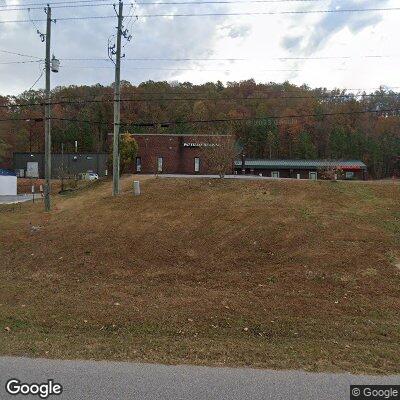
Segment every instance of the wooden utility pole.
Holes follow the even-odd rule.
[[[64,143],[61,143],[61,192],[64,192]]]
[[[51,190],[51,109],[50,100],[51,102],[50,93],[50,74],[51,72],[50,67],[51,59],[50,61],[51,41],[51,9],[48,5],[46,9],[47,17],[46,40],[46,48],[45,71],[46,76],[45,93],[45,97],[46,101],[45,106],[45,178],[44,195],[45,211],[51,211],[51,202],[50,198]]]
[[[113,196],[119,195],[120,189],[120,151],[119,147],[120,141],[120,82],[121,50],[121,43],[123,32],[122,33],[123,11],[123,4],[121,0],[119,0],[118,20],[116,48],[115,77],[114,111],[114,125],[113,148]]]

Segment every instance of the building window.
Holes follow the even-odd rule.
[[[200,159],[199,157],[195,157],[194,160],[194,172],[198,173],[199,171],[200,173]]]
[[[136,157],[136,172],[142,172],[142,170],[141,157]]]
[[[163,157],[158,157],[157,160],[157,172],[162,173],[163,171]]]
[[[274,178],[279,178],[280,174],[279,171],[274,171],[271,173],[271,177]]]
[[[346,171],[345,176],[346,179],[353,179],[354,177],[354,172],[350,171]]]

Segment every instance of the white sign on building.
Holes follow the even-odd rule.
[[[15,176],[5,175],[1,175],[0,173],[0,195],[17,195],[17,177]]]

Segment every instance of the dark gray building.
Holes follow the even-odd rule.
[[[107,175],[107,167],[108,153],[88,153],[84,154],[72,153],[65,153],[63,154],[52,154],[51,169],[52,178],[73,177],[81,173],[92,172],[97,173],[99,177],[103,177]],[[21,177],[44,178],[44,153],[13,153],[13,161],[14,169],[18,176]]]

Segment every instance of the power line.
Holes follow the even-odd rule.
[[[296,60],[323,60],[342,59],[365,58],[377,59],[384,58],[395,58],[400,57],[400,55],[396,54],[387,54],[385,55],[360,55],[338,56],[323,56],[297,57],[293,56],[285,57],[268,57],[269,60],[289,60],[287,61]],[[252,61],[257,58],[188,58],[168,58],[146,57],[141,57],[139,58],[124,58],[124,61],[171,61],[175,62],[180,61]],[[60,58],[61,61],[109,61],[109,58]]]
[[[400,109],[383,109],[379,110],[369,110],[349,111],[312,114],[294,114],[277,116],[253,117],[226,118],[179,121],[157,121],[133,123],[124,123],[120,125],[135,127],[151,127],[159,125],[168,126],[186,124],[216,123],[233,122],[258,121],[272,119],[277,120],[286,119],[323,117],[324,116],[347,115],[378,114],[400,113]],[[72,118],[60,118],[54,117],[53,120],[72,122],[96,124],[99,125],[111,125],[112,122],[97,121],[89,120],[83,120]],[[24,118],[16,118],[0,119],[0,122],[25,121],[34,118],[28,117]]]
[[[152,67],[131,67],[125,71],[136,70],[155,70],[160,71],[158,70],[165,71],[187,71],[208,72],[236,72],[235,70],[227,69],[214,69],[192,68],[174,68]],[[304,70],[298,69],[264,69],[262,70],[256,70],[252,72],[299,72]],[[77,68],[82,69],[80,68],[89,69],[113,69],[113,66],[62,66],[62,68]],[[335,68],[335,70],[347,70],[345,69],[341,69]]]
[[[81,20],[92,20],[107,19],[116,18],[113,16],[86,16],[84,17],[71,17],[57,18],[56,21]],[[0,24],[13,23],[20,23],[39,22],[46,22],[46,20],[44,19],[40,19],[30,20],[24,19],[26,20],[12,20],[0,21]]]
[[[399,11],[400,9],[399,7],[391,7],[389,8],[380,8],[358,9],[350,9],[308,10],[286,11],[253,12],[243,12],[221,13],[211,13],[193,14],[189,13],[183,14],[144,14],[138,16],[140,17],[146,18],[159,17],[198,17],[221,16],[261,16],[280,15],[303,14],[312,14],[335,13],[342,13],[365,12],[390,11]]]
[[[335,13],[371,12],[386,11],[400,11],[400,7],[390,7],[386,8],[379,8],[357,9],[349,9],[309,10],[287,11],[252,12],[243,12],[221,13],[206,13],[196,14],[192,13],[178,14],[143,14],[137,16],[140,18],[149,18],[168,17],[172,18],[179,17],[200,17],[223,16],[266,16],[281,15],[312,14]],[[95,20],[116,18],[112,15],[102,16],[67,17],[57,18],[57,21],[88,20]],[[0,21],[0,24],[13,23],[44,22],[47,20],[43,19],[30,20],[25,19],[26,20],[10,20]]]
[[[39,76],[33,84],[28,90],[29,91],[33,89],[40,80],[42,77],[45,71],[45,69],[42,69],[42,70]],[[43,105],[45,105],[44,103]]]
[[[34,55],[29,55],[17,52],[10,51],[8,50],[0,49],[0,52],[3,53],[15,55],[19,56],[24,57],[32,58],[41,59],[41,57],[33,56]]]
[[[342,94],[338,95],[295,96],[271,97],[273,98],[263,97],[226,97],[214,98],[206,97],[176,98],[152,98],[148,99],[132,98],[124,98],[119,101],[122,102],[142,102],[165,101],[232,101],[237,100],[241,101],[262,100],[273,101],[282,100],[305,99],[319,100],[340,99],[347,99],[354,100],[359,97],[366,98],[380,97],[380,94]],[[115,100],[111,99],[91,100],[81,99],[51,102],[51,105],[77,105],[88,104],[111,103]],[[0,105],[0,108],[18,108],[44,106],[45,102],[34,103],[17,103],[6,105]],[[397,92],[395,96],[400,96]]]
[[[14,61],[4,62],[0,62],[0,65],[9,65],[18,64],[22,64],[37,63],[42,61],[44,60],[30,60],[28,61]]]
[[[111,6],[114,4],[112,3],[107,3],[95,4],[92,3],[88,4],[81,4],[73,5],[75,4],[67,5],[52,6],[52,9],[66,9],[73,8],[92,7],[107,6]],[[19,7],[17,8],[0,8],[0,12],[23,11],[36,10],[41,10],[44,8],[42,7]]]
[[[195,1],[174,1],[158,2],[154,1],[144,2],[136,2],[136,4],[141,6],[154,5],[160,6],[169,5],[199,5],[220,4],[222,5],[227,4],[255,4],[278,3],[307,3],[326,2],[330,0],[224,0],[220,1],[210,0],[200,1],[193,0]],[[63,5],[67,6],[77,4],[77,7],[84,6],[88,3],[93,3],[89,0],[80,0],[76,1],[56,1],[48,3],[15,3],[4,5],[0,5],[0,8],[15,7],[19,7],[18,10],[23,10],[27,7],[38,7],[38,9],[49,4],[54,8],[60,8],[59,5]],[[98,6],[105,5],[110,5],[110,3],[101,3],[96,5]],[[110,1],[108,0],[94,0],[98,3],[104,1]]]
[[[185,93],[188,89],[186,88],[176,91],[142,91],[141,88],[137,88],[137,95],[142,95],[151,96],[158,95],[162,96],[169,95],[180,95],[184,94],[204,96],[203,97],[185,98],[165,98],[165,97],[145,99],[131,98],[122,99],[121,101],[163,101],[208,100],[212,101],[223,100],[271,100],[271,98],[265,97],[215,97],[217,98],[204,97],[205,91],[194,91],[189,89],[189,93]],[[381,87],[358,88],[349,88],[343,89],[335,88],[329,90],[330,92],[337,91],[353,91],[364,92],[359,94],[351,93],[335,95],[316,93],[314,91],[328,90],[324,88],[310,89],[314,95],[308,96],[287,96],[281,97],[286,99],[303,98],[324,99],[345,97],[379,97],[382,93],[374,94],[366,94],[365,91],[371,91],[384,90],[383,95],[399,95],[399,93],[393,92],[393,89],[400,89],[400,86],[379,86]],[[61,104],[96,103],[114,101],[111,99],[96,100],[83,98],[70,100],[70,97],[60,97],[60,99],[69,99],[66,101],[53,102],[54,105]],[[287,93],[298,93],[304,90],[299,88],[297,89],[274,90],[258,89],[254,92],[266,95],[284,95]],[[0,106],[2,108],[32,106],[40,106],[46,103],[30,103],[13,104]],[[111,95],[111,93],[104,93],[100,96],[107,95]],[[225,88],[224,91],[229,91],[230,88]]]
[[[52,7],[54,7],[54,5],[62,5],[86,3],[91,3],[94,1],[92,0],[71,0],[67,1],[40,2],[26,3],[12,3],[1,5],[0,4],[0,8],[15,7],[22,7],[29,8],[37,6],[38,7],[40,6],[41,8],[47,6],[48,4]],[[104,2],[108,2],[111,0],[93,0],[97,3]]]
[[[380,113],[384,114],[396,112],[400,112],[400,109],[383,109],[381,110],[365,110],[346,112],[333,112],[329,113],[309,114],[297,114],[278,116],[252,117],[228,118],[201,120],[173,121],[166,121],[153,123],[123,124],[126,125],[140,127],[140,126],[163,125],[195,124],[200,123],[213,123],[234,122],[257,121],[272,119],[278,120],[282,119],[311,118],[324,116],[347,115],[353,115],[366,114],[370,113],[375,114]]]

